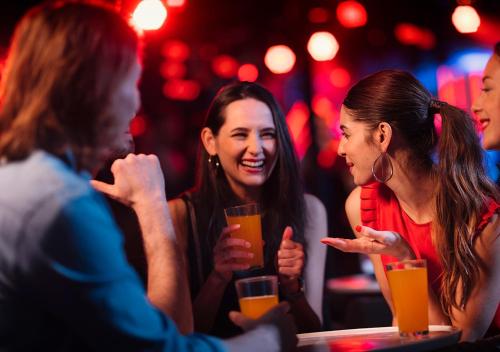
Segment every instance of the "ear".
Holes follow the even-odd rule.
[[[210,128],[206,127],[202,129],[200,136],[204,147],[209,155],[213,156],[217,154],[217,150],[215,141],[215,137],[212,132]]]
[[[389,146],[392,138],[392,134],[393,132],[392,128],[390,124],[386,122],[381,122],[378,126],[375,132],[374,141],[375,139],[376,144],[378,144],[381,151],[382,152],[387,152]]]

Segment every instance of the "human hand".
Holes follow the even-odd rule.
[[[268,311],[268,312],[258,319],[252,319],[245,316],[240,312],[232,311],[228,314],[232,322],[246,331],[253,329],[260,325],[271,325],[276,327],[278,331],[280,339],[280,346],[282,351],[294,351],[298,341],[296,334],[297,330],[292,318],[288,313],[290,307],[287,302],[282,302]]]
[[[233,271],[244,270],[249,269],[249,263],[245,263],[245,259],[249,259],[253,257],[253,253],[245,250],[251,247],[251,243],[245,240],[231,237],[231,233],[237,231],[240,227],[240,225],[231,225],[224,228],[213,250],[214,262],[214,271],[222,280],[227,282],[231,280]]]
[[[114,184],[109,184],[95,180],[90,180],[91,184],[96,190],[106,194],[126,205],[134,208],[145,203],[149,204],[155,202],[166,202],[164,178],[161,169],[158,158],[154,155],[134,154],[129,154],[123,159],[118,159],[111,165],[111,171],[114,177]]]
[[[378,231],[366,226],[357,226],[356,231],[360,234],[356,239],[330,238],[329,237],[321,239],[322,243],[326,244],[345,252],[350,252],[368,254],[380,254],[389,255],[398,258],[398,260],[413,259],[416,257],[413,251],[406,241],[398,233],[391,231]]]
[[[280,285],[285,293],[296,293],[300,288],[298,280],[302,273],[304,264],[304,255],[303,246],[299,243],[292,241],[293,231],[291,227],[287,226],[283,232],[282,241],[278,253],[278,269]]]

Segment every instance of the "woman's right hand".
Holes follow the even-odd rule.
[[[250,265],[244,261],[253,257],[253,254],[247,250],[252,245],[248,241],[241,239],[231,237],[231,233],[237,231],[240,227],[240,225],[231,225],[224,228],[214,248],[213,254],[214,256],[214,268],[213,273],[223,281],[228,282],[231,280],[233,271],[246,270],[250,268]]]
[[[345,252],[350,252],[366,254],[380,254],[389,255],[395,257],[399,260],[415,259],[415,254],[404,238],[398,233],[391,231],[378,231],[366,226],[357,226],[356,230],[359,234],[357,238],[352,240],[343,238],[325,238],[321,239],[322,243],[329,245]]]

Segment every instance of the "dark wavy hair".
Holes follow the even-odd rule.
[[[396,70],[384,70],[368,76],[352,87],[344,101],[344,105],[351,116],[356,120],[365,123],[374,130],[381,122],[387,122],[404,141],[410,155],[410,162],[413,167],[420,167],[429,172],[437,181],[435,212],[432,231],[433,241],[443,265],[441,301],[444,312],[451,317],[453,307],[463,310],[479,278],[480,272],[489,270],[474,249],[475,235],[487,202],[492,198],[498,201],[499,197],[496,187],[487,177],[483,164],[482,151],[472,118],[460,109],[445,103],[432,101],[432,96],[419,81],[408,72]],[[434,113],[440,113],[442,120],[442,132],[438,138],[434,125]],[[437,151],[437,163],[432,160]],[[459,289],[462,293],[461,298],[456,296]]]
[[[225,121],[225,110],[228,105],[235,101],[252,98],[265,103],[270,109],[276,129],[277,143],[277,159],[276,164],[269,178],[263,186],[261,205],[262,209],[263,235],[266,242],[266,262],[273,260],[280,243],[283,230],[288,225],[292,226],[294,233],[294,240],[304,244],[305,211],[303,190],[301,184],[297,159],[284,116],[272,94],[265,88],[255,83],[245,82],[239,82],[222,87],[212,102],[207,113],[204,126],[209,128],[216,137]],[[195,192],[198,203],[203,208],[204,219],[198,219],[209,236],[209,243],[213,246],[216,242],[225,223],[223,211],[225,207],[235,205],[239,202],[229,185],[222,167],[216,168],[208,161],[209,155],[202,145],[199,152]]]
[[[35,149],[42,149],[57,155],[62,154],[69,147],[75,155],[80,168],[93,169],[96,165],[96,156],[102,148],[112,148],[121,138],[116,130],[117,117],[110,114],[107,110],[113,92],[138,58],[139,40],[135,32],[120,15],[105,7],[89,2],[69,2],[55,1],[34,8],[27,13],[16,27],[0,84],[0,156],[10,160],[19,160],[25,158]]]

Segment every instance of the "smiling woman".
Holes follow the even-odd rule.
[[[187,272],[190,277],[195,325],[196,330],[209,332],[219,336],[230,336],[237,333],[237,328],[228,320],[228,311],[239,309],[233,280],[244,276],[279,275],[281,297],[289,301],[298,327],[301,332],[320,330],[320,325],[325,251],[318,240],[326,233],[326,212],[320,201],[311,195],[304,195],[300,181],[297,160],[284,117],[274,98],[266,89],[255,83],[242,82],[224,87],[215,98],[208,112],[206,121],[201,133],[202,145],[197,172],[198,180],[196,188],[170,203],[174,225],[180,242],[184,247],[188,260]],[[261,209],[264,246],[264,269],[249,271],[249,264],[242,264],[240,258],[248,258],[248,252],[244,250],[249,244],[230,236],[239,227],[231,226],[227,227],[224,218],[224,208],[245,203],[259,203]],[[305,246],[309,255],[305,258]]]
[[[483,131],[483,147],[486,149],[493,149],[500,150],[500,41],[495,46],[494,53],[489,60],[484,71],[483,78],[483,87],[481,93],[475,101],[472,107],[473,111],[477,114]]]

